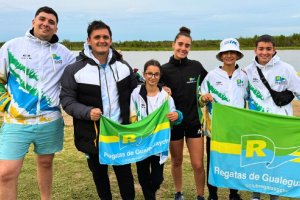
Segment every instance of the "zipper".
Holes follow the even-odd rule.
[[[111,105],[110,94],[109,93],[107,79],[105,69],[104,71],[105,80],[106,84],[106,88],[108,96],[109,104],[109,112],[108,110],[109,114],[108,112],[109,118],[111,118]]]
[[[38,94],[37,109],[37,116],[41,115],[40,114],[40,110],[41,94],[42,93],[41,90],[42,90],[41,87],[42,87],[41,84],[41,80],[38,80],[37,85]],[[40,69],[42,66],[42,59],[40,59],[38,70],[40,74]],[[44,48],[42,47],[44,47],[42,43],[41,41],[41,49],[40,58],[43,53]]]
[[[106,91],[108,96],[109,106],[108,115],[110,119],[111,116],[111,104],[110,95],[108,87],[107,77],[106,75],[105,68],[103,68],[104,75],[106,86]],[[101,67],[102,69],[101,65],[98,65],[99,71],[99,80],[100,92],[101,94]],[[101,95],[100,98],[102,98]],[[103,102],[102,103],[103,105]]]

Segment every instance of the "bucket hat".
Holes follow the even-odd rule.
[[[229,51],[233,51],[237,52],[238,56],[237,60],[241,59],[244,55],[241,53],[240,48],[239,42],[234,38],[227,38],[223,40],[222,40],[220,44],[220,50],[218,54],[216,56],[217,59],[221,61],[222,61],[221,56],[223,52]]]

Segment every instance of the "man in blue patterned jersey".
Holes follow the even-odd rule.
[[[75,57],[72,52],[62,45],[58,43],[57,31],[58,17],[56,12],[51,7],[41,7],[36,12],[35,17],[32,21],[32,28],[26,32],[25,36],[13,39],[5,43],[0,50],[0,109],[4,114],[4,122],[0,134],[0,199],[17,199],[17,186],[18,178],[23,164],[24,158],[31,144],[34,144],[34,151],[37,156],[37,175],[38,183],[42,200],[51,199],[52,181],[52,170],[54,154],[63,149],[63,130],[64,124],[59,106],[60,78],[65,67],[75,61]]]

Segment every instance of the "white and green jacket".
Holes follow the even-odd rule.
[[[222,69],[218,67],[208,73],[201,85],[200,93],[202,94],[210,93],[215,101],[213,102],[219,103],[223,105],[228,105],[243,108],[245,107],[245,101],[248,97],[248,81],[246,73],[237,66],[237,69],[233,73],[230,79],[227,72]]]
[[[241,108],[245,108],[245,103],[248,98],[248,80],[245,72],[243,71],[236,64],[236,68],[231,77],[228,76],[228,73],[219,67],[218,67],[213,70],[209,72],[203,81],[200,88],[200,95],[204,95],[209,93],[213,96],[214,102],[219,103],[223,105],[227,105],[236,107]],[[210,137],[211,135],[212,108],[212,104],[209,102],[206,106],[202,108],[203,118],[203,128],[204,134]]]
[[[272,89],[279,92],[287,89],[293,92],[298,99],[300,99],[300,78],[294,68],[290,65],[280,60],[280,58],[276,55],[265,65],[259,65],[255,58],[252,63],[245,68],[249,81],[250,94],[249,105],[249,109],[277,114],[292,116],[293,114],[292,107],[291,103],[287,105],[280,107],[275,104],[268,90],[261,80],[256,67],[257,65],[261,70],[269,84]]]
[[[0,50],[0,109],[4,114],[4,123],[30,124],[47,123],[55,120],[61,117],[59,105],[60,81],[61,76],[66,66],[75,62],[75,55],[64,46],[58,43],[58,38],[55,34],[50,41],[43,41],[33,36],[33,28],[26,33],[24,37],[15,38],[5,43]]]

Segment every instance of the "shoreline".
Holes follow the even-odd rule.
[[[292,103],[293,108],[294,116],[300,117],[300,100],[293,100]],[[72,126],[73,124],[73,122],[72,117],[67,114],[63,111],[63,115],[64,121],[66,126]]]

